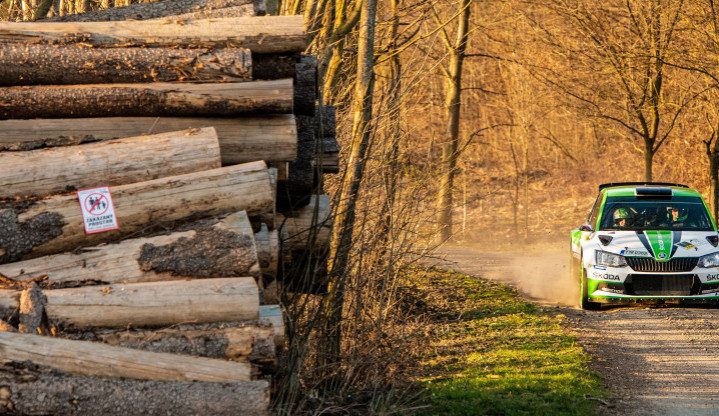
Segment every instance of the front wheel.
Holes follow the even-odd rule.
[[[588,292],[588,287],[586,273],[586,269],[581,268],[580,285],[580,305],[582,309],[587,310],[596,310],[600,309],[601,303],[589,301]]]

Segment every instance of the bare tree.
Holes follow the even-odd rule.
[[[572,1],[564,0],[550,0],[544,4],[559,18],[571,22],[571,32],[566,32],[567,27],[553,22],[534,21],[543,34],[551,34],[551,46],[568,58],[561,73],[549,67],[536,71],[545,80],[560,88],[567,96],[572,97],[586,114],[601,120],[643,154],[645,180],[652,180],[653,157],[670,136],[681,114],[696,95],[690,87],[675,81],[678,74],[666,63],[672,52],[681,20],[684,0],[636,0],[597,2],[589,0]],[[642,146],[634,145],[637,139]]]
[[[471,0],[460,0],[457,33],[453,42],[445,27],[436,19],[441,28],[441,34],[449,55],[449,64],[447,68],[442,67],[445,78],[446,89],[445,102],[445,113],[446,121],[445,140],[442,151],[442,161],[440,179],[438,205],[439,216],[437,223],[439,238],[444,242],[452,237],[452,211],[454,206],[453,193],[454,182],[457,171],[457,161],[461,148],[459,131],[461,110],[462,76],[462,70],[469,38],[469,20],[471,12]]]
[[[328,308],[330,315],[327,324],[329,335],[326,354],[331,358],[339,357],[341,345],[341,325],[343,313],[346,278],[348,270],[350,249],[352,244],[356,215],[355,211],[360,188],[365,170],[366,158],[372,135],[372,110],[375,75],[374,71],[375,37],[375,29],[377,0],[363,0],[361,8],[361,12],[357,62],[357,74],[353,107],[354,116],[349,157],[338,202],[335,209],[335,218],[330,256],[331,262],[330,268],[331,288],[328,298]]]

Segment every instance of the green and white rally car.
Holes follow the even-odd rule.
[[[583,309],[596,309],[603,303],[623,304],[641,301],[719,301],[719,237],[716,226],[699,192],[680,184],[660,183],[633,183],[612,183],[600,185],[599,194],[584,225],[571,231],[571,273],[580,283],[580,304]]]

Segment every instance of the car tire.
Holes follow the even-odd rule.
[[[596,310],[600,309],[601,305],[600,303],[589,301],[588,292],[588,287],[586,273],[586,269],[581,268],[580,285],[580,305],[582,309],[587,310]]]

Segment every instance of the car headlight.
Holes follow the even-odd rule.
[[[627,266],[624,256],[602,251],[596,251],[596,264],[614,267],[623,267]]]
[[[719,252],[718,252],[700,257],[698,262],[698,266],[701,267],[707,268],[714,267],[719,267]]]

